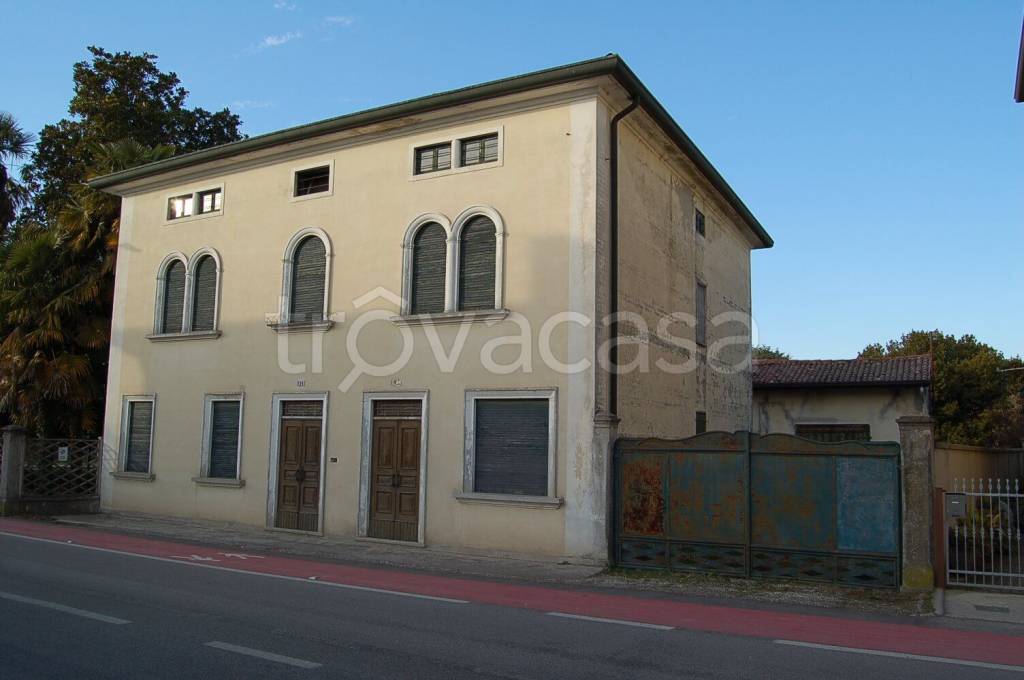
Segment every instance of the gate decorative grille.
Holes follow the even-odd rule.
[[[945,493],[947,546],[946,555],[947,581],[948,585],[1008,590],[1024,590],[1024,560],[1022,556],[1024,524],[1021,513],[1024,508],[1024,491],[1020,479],[956,479],[952,491]]]
[[[624,567],[822,581],[861,586],[898,587],[900,574],[900,512],[899,445],[894,443],[819,443],[789,435],[715,432],[683,440],[619,440],[616,448],[614,470],[615,532],[613,561]]]
[[[27,439],[22,479],[22,498],[26,500],[47,499],[84,499],[98,496],[98,487],[101,445],[99,439]]]

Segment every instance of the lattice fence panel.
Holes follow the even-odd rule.
[[[22,498],[91,498],[97,496],[100,462],[100,441],[96,439],[27,439],[22,482]]]

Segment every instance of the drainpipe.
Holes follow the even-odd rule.
[[[618,299],[618,179],[618,123],[638,106],[637,98],[631,97],[631,103],[610,120],[610,166],[609,227],[610,238],[609,249],[609,312],[612,319],[609,329],[609,366],[608,413],[614,417],[618,412],[618,376],[617,372],[618,360],[618,322],[616,316],[619,310]]]

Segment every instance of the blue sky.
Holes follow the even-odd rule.
[[[191,94],[190,103],[212,109],[229,106],[243,117],[245,133],[255,134],[443,90],[615,52],[621,54],[718,168],[776,239],[776,248],[753,254],[754,315],[763,341],[803,358],[852,357],[869,342],[885,341],[915,327],[974,334],[1008,354],[1024,354],[1024,105],[1011,101],[1023,10],[1020,0],[945,2],[578,2],[314,2],[310,0],[254,0],[247,2],[103,3],[0,2],[5,28],[0,47],[0,109],[9,110],[31,131],[64,115],[71,92],[71,65],[86,56],[86,45],[158,54],[161,69],[176,71]]]

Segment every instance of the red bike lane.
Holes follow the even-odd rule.
[[[815,644],[1017,666],[1024,666],[1024,636],[960,630],[919,624],[881,622],[862,619],[724,606],[543,586],[511,584],[386,569],[343,565],[296,558],[229,550],[121,535],[77,527],[18,519],[0,519],[0,533],[64,544],[171,561],[202,568],[221,569],[434,598],[669,627],[681,629]]]

